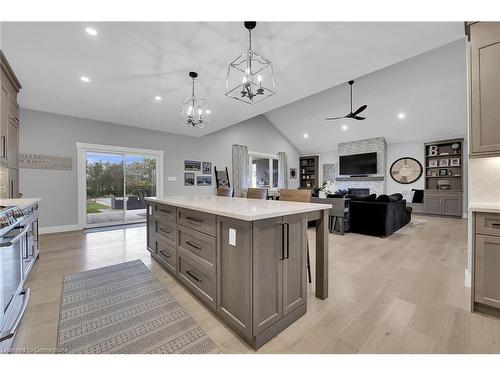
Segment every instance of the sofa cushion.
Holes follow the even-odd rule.
[[[379,195],[376,199],[376,201],[381,202],[389,202],[391,201],[389,196],[385,194],[383,194]]]
[[[393,193],[395,194],[391,194],[390,197],[394,198],[395,201],[398,201],[403,199],[403,195],[399,193]]]
[[[375,201],[376,199],[376,194],[371,194],[367,196],[366,196],[348,195],[349,199],[350,197],[352,201]]]

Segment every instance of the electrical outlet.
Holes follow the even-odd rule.
[[[236,246],[236,229],[232,228],[229,228],[229,245]]]

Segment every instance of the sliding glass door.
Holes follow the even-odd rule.
[[[146,221],[146,210],[145,197],[157,196],[158,180],[158,166],[159,156],[112,152],[84,151],[83,155],[85,163],[85,216],[84,227],[90,227],[116,225],[128,223],[138,223]]]

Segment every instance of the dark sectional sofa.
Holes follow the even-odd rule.
[[[376,198],[372,195],[367,197],[352,197],[349,206],[349,222],[350,232],[363,234],[382,237],[388,236],[403,227],[411,221],[411,216],[412,208],[406,206],[406,200],[403,200],[401,194],[395,194],[391,196],[383,195]]]

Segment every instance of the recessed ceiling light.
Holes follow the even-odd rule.
[[[160,96],[156,96],[153,98],[157,101],[162,101],[162,97]]]
[[[86,76],[82,76],[80,77],[81,81],[88,83],[89,81],[90,83],[90,78]]]
[[[305,133],[303,134],[304,138],[308,138],[309,136],[309,134],[307,133]]]
[[[343,128],[341,129],[345,131],[348,130],[348,126],[345,124],[343,124],[341,128]]]
[[[402,112],[398,114],[398,118],[400,119],[404,119],[406,115],[404,114],[406,113],[402,113]]]
[[[85,29],[86,33],[92,36],[96,36],[98,34],[97,30],[91,27],[86,27]]]

